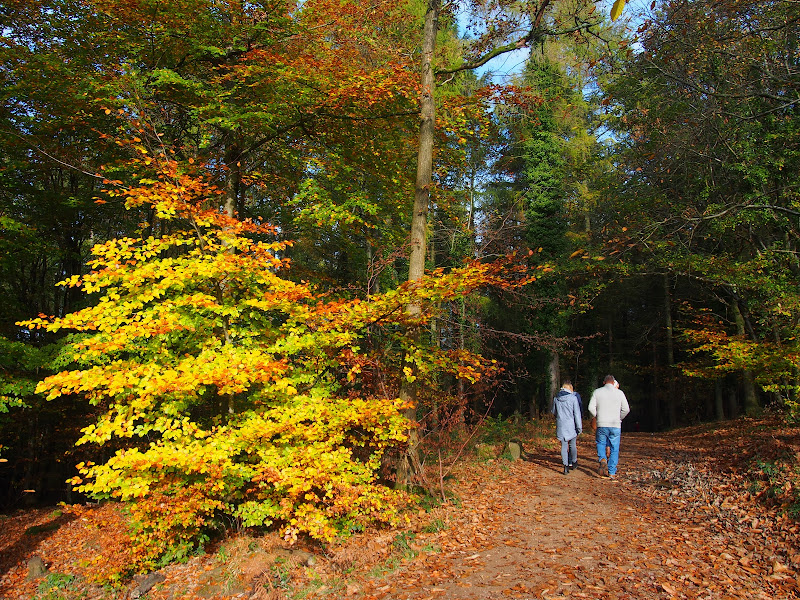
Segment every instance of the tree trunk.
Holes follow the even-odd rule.
[[[548,366],[549,382],[549,394],[547,400],[548,404],[550,403],[557,393],[560,387],[560,379],[559,356],[556,351],[550,351],[550,358]]]
[[[374,249],[371,243],[367,240],[365,243],[367,268],[367,297],[380,294],[380,290],[379,279],[377,273],[373,272],[374,253]]]
[[[539,416],[538,394],[537,393],[536,388],[531,388],[531,393],[528,399],[529,413],[529,418],[532,420],[536,420]]]
[[[791,386],[788,373],[783,372],[780,377],[780,389],[783,391],[775,393],[776,398],[775,399],[778,403],[782,405],[784,400],[791,399]],[[783,345],[780,331],[777,326],[773,325],[772,330],[774,340],[777,347],[781,350]]]
[[[715,416],[717,421],[723,421],[725,417],[724,408],[723,379],[718,377],[715,381]]]
[[[475,188],[476,170],[473,165],[470,173],[469,196],[469,208],[467,225],[469,234],[469,246],[468,244],[470,258],[474,258],[475,254],[475,239],[474,234],[475,224],[474,220],[475,204]],[[464,351],[467,346],[467,313],[466,298],[461,298],[459,302],[459,313],[458,330],[459,350]],[[464,414],[466,407],[466,380],[463,378],[459,378],[457,384],[457,392],[459,405],[462,409],[460,420],[463,425],[464,420]]]
[[[239,207],[239,195],[241,179],[240,149],[236,143],[230,142],[226,148],[224,158],[227,171],[227,176],[225,182],[225,201],[224,210],[226,215],[232,219],[238,217]],[[230,328],[227,317],[223,317],[223,330],[224,342],[227,346],[232,343]],[[227,394],[225,398],[227,403],[227,413],[232,416],[235,412],[235,399],[233,394]],[[221,305],[223,294],[222,282],[217,282],[217,290],[218,298]],[[233,132],[228,136],[233,137]]]
[[[420,103],[421,116],[415,194],[411,226],[411,244],[408,281],[416,281],[424,275],[426,251],[427,219],[432,179],[435,126],[435,83],[433,67],[433,57],[438,29],[438,22],[440,7],[440,0],[430,0],[425,19],[422,53],[422,68],[421,79],[422,89]],[[418,305],[415,310],[419,310]]]
[[[240,150],[235,143],[230,143],[226,149],[224,158],[227,171],[225,201],[225,212],[228,217],[232,218],[236,217],[239,207],[239,192],[241,184],[241,173]],[[228,135],[233,136],[233,134]]]
[[[715,398],[710,395],[706,386],[700,385],[698,381],[694,380],[692,387],[692,396],[695,397],[701,396],[704,400],[704,412],[700,420],[703,422],[711,420],[715,418]]]
[[[744,406],[745,414],[752,416],[758,413],[760,408],[758,402],[753,373],[750,369],[743,369],[741,373],[742,377],[744,400]],[[739,306],[738,300],[735,297],[731,302],[731,306],[737,330],[737,335],[743,338],[746,337],[746,328],[745,321]]]
[[[434,316],[430,320],[430,329],[431,341],[436,348],[440,347],[439,330],[439,325],[438,321]],[[432,237],[431,242],[428,246],[429,255],[428,259],[432,269],[435,269],[436,265],[435,240],[434,231],[432,231]],[[436,310],[437,314],[441,305],[437,303],[437,308]]]
[[[441,0],[429,0],[425,18],[421,62],[421,87],[420,110],[421,114],[415,194],[411,226],[409,268],[408,281],[416,281],[422,278],[424,274],[426,251],[427,219],[433,168],[433,152],[435,128],[435,83],[433,63]],[[404,414],[410,423],[408,438],[408,449],[398,465],[396,486],[401,489],[409,486],[413,473],[419,470],[419,457],[418,453],[419,433],[416,418],[416,386],[404,378],[400,390],[400,398],[409,405]],[[419,315],[420,305],[412,303],[405,308],[410,315]]]
[[[739,413],[738,390],[739,384],[738,379],[735,373],[730,373],[725,376],[724,386],[727,390],[727,414],[729,419],[734,419],[738,417]]]
[[[654,336],[652,344],[653,346],[653,381],[651,405],[652,407],[652,415],[650,418],[650,426],[652,431],[660,431],[661,427],[661,408],[660,404],[661,392],[661,384],[659,366],[659,350],[657,337]]]
[[[459,302],[460,315],[459,316],[458,331],[459,349],[462,351],[466,349],[466,302],[464,298],[461,298]],[[459,407],[466,407],[466,380],[461,376],[457,381],[457,391]]]
[[[675,386],[675,379],[673,371],[674,359],[674,349],[673,338],[674,334],[671,313],[671,298],[668,274],[663,274],[664,297],[665,327],[667,362],[667,367],[666,371],[668,387],[668,407],[669,425],[671,429],[677,426],[677,396]]]

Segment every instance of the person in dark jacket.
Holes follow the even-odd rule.
[[[556,434],[561,443],[561,452],[565,475],[577,466],[577,437],[582,431],[582,416],[579,396],[574,391],[571,381],[565,380],[553,401],[551,412],[556,416]]]

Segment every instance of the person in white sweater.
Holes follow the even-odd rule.
[[[597,427],[596,432],[596,443],[600,474],[613,479],[616,475],[619,453],[622,420],[629,414],[630,408],[625,394],[615,386],[615,378],[611,375],[607,375],[604,379],[604,385],[593,392],[588,407],[589,413],[596,418]],[[606,459],[606,446],[611,448],[610,456]]]

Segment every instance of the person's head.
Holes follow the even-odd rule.
[[[573,385],[571,381],[572,380],[566,379],[562,381],[561,388],[569,391],[573,391]]]
[[[616,380],[615,379],[613,375],[606,375],[604,379],[604,384],[614,384]]]

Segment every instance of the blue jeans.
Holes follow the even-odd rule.
[[[564,466],[573,465],[577,460],[577,450],[576,443],[577,437],[567,441],[561,440],[561,451],[562,461]]]
[[[611,448],[610,456],[608,459],[608,471],[610,476],[616,473],[619,455],[619,451],[621,434],[621,428],[605,427],[598,427],[596,431],[596,442],[598,458],[599,461],[606,458],[606,446]]]

